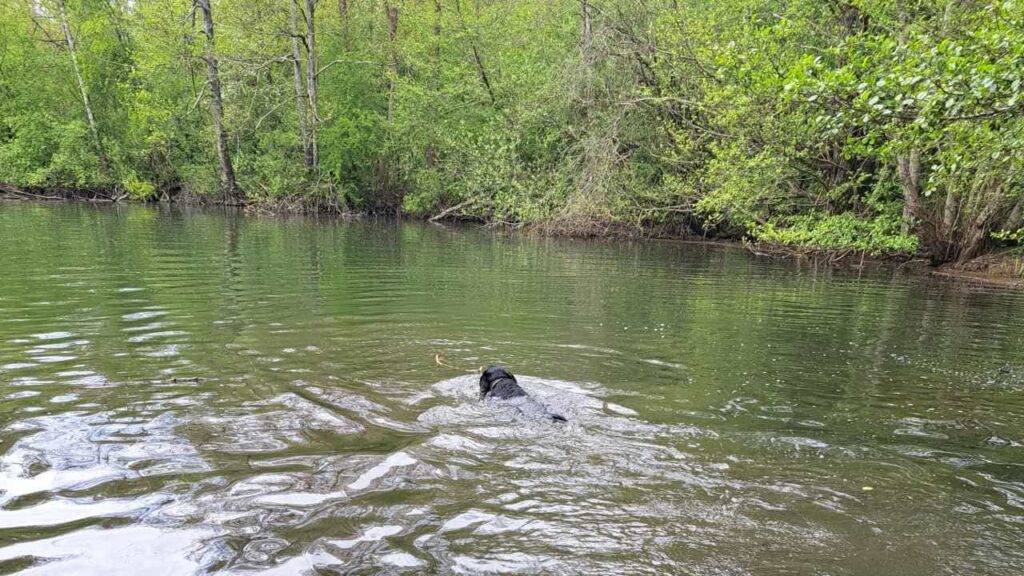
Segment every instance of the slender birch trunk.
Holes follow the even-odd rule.
[[[341,32],[345,49],[348,50],[351,48],[350,42],[349,25],[349,13],[350,11],[349,0],[338,0],[338,9],[339,23],[341,28]]]
[[[399,75],[399,65],[396,44],[399,19],[399,8],[391,5],[390,2],[385,2],[385,9],[388,27],[388,36],[390,55],[390,75],[388,85],[388,97],[387,120],[390,124],[393,120],[394,110],[394,94],[396,86],[396,82]]]
[[[306,68],[307,75],[306,86],[308,93],[308,122],[310,166],[314,172],[319,170],[318,132],[319,121],[318,110],[318,92],[317,88],[318,80],[318,63],[315,28],[315,14],[316,0],[306,0],[306,45],[307,49]]]
[[[207,73],[210,90],[210,108],[215,134],[215,144],[219,166],[219,176],[223,194],[226,201],[234,203],[244,203],[244,196],[238,188],[228,146],[228,134],[224,125],[222,93],[217,60],[214,45],[214,22],[210,0],[195,0],[194,5],[201,13],[203,24],[203,31],[206,38],[204,52],[204,59],[207,65]]]
[[[905,154],[898,156],[897,165],[904,200],[902,234],[908,235],[916,231],[916,221],[920,214],[920,151],[912,150]]]
[[[87,119],[87,124],[97,152],[101,172],[105,175],[108,167],[108,162],[100,136],[86,85],[79,66],[76,44],[71,31],[64,0],[57,1],[61,27],[70,56],[73,70],[81,96]]]
[[[298,0],[292,0],[290,7],[291,42],[297,119],[298,129],[303,149],[304,163],[307,171],[312,171],[313,165],[312,151],[307,126],[307,94],[303,82],[301,42],[297,19],[298,7]]]

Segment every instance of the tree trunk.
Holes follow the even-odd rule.
[[[475,67],[481,83],[488,95],[492,105],[496,109],[501,111],[498,105],[495,94],[481,56],[475,38],[480,34],[478,29],[470,38],[470,45]],[[462,28],[468,32],[468,28],[463,18],[459,0],[456,0],[455,5],[458,18]],[[479,4],[477,7],[477,16],[479,19]]]
[[[79,89],[86,115],[88,127],[94,143],[98,157],[101,175],[106,175],[108,167],[108,161],[102,143],[86,86],[78,62],[75,40],[71,32],[69,21],[67,17],[65,1],[59,0],[57,2],[61,26],[70,56],[73,70]]]
[[[966,262],[982,254],[990,241],[992,232],[995,225],[995,219],[1004,196],[1004,184],[1000,179],[979,181],[971,193],[971,203],[964,211],[967,222],[963,237],[958,250],[957,259],[960,263]]]
[[[970,219],[964,232],[962,240],[957,251],[956,259],[958,263],[963,263],[967,262],[983,253],[990,239],[990,231],[987,225],[985,215],[981,214],[974,218]]]
[[[434,39],[432,80],[434,95],[431,99],[431,113],[436,118],[438,114],[437,101],[440,97],[441,81],[440,71],[441,63],[441,31],[442,9],[441,0],[434,0],[434,22],[432,30]],[[425,163],[428,168],[433,168],[436,163],[436,153],[432,142],[426,145],[424,151],[424,159]]]
[[[1024,218],[1024,196],[1021,196],[1011,210],[1007,218],[1002,225],[1002,230],[1007,231],[1015,231],[1021,227],[1024,222],[1022,222],[1022,218]]]
[[[349,22],[349,11],[350,9],[348,0],[338,0],[338,11],[339,21],[343,43],[346,50],[350,49]]]
[[[959,209],[959,198],[951,189],[947,194],[943,213],[942,234],[947,241],[952,242],[956,229],[956,222]]]
[[[903,221],[902,233],[908,235],[916,231],[916,222],[920,211],[920,151],[912,150],[905,154],[897,157],[898,171],[904,198]]]
[[[868,16],[862,12],[854,2],[844,1],[837,6],[836,10],[839,22],[843,30],[843,36],[851,36],[866,29],[868,24]]]
[[[595,98],[593,71],[595,60],[592,7],[589,0],[580,0],[581,15],[580,43],[579,48],[581,72],[578,96],[583,102],[582,111],[585,117]]]
[[[311,168],[315,171],[319,171],[318,132],[319,118],[318,114],[317,67],[317,52],[315,38],[315,7],[317,0],[306,0],[306,22],[307,28],[306,32],[307,54],[306,64],[309,119],[308,127],[309,131],[309,143],[311,163]]]
[[[481,57],[474,42],[472,45],[472,51],[474,59],[481,81],[487,92],[492,105],[496,108],[498,107],[495,95]]]
[[[581,10],[581,53],[585,56],[589,57],[593,45],[592,12],[589,0],[580,0]]]
[[[306,122],[307,110],[306,103],[307,95],[303,83],[302,58],[298,25],[297,21],[298,5],[298,0],[292,0],[291,4],[290,16],[293,69],[296,103],[297,121],[300,138],[303,149],[304,164],[308,172],[313,169],[312,151]]]
[[[219,175],[224,197],[227,202],[236,203],[244,203],[244,194],[238,189],[228,146],[228,134],[224,126],[222,94],[217,61],[214,46],[214,24],[210,0],[195,0],[194,6],[202,12],[203,30],[206,37],[204,56],[207,66],[208,82],[210,89],[210,108],[215,134],[215,142],[219,165]]]
[[[432,31],[434,36],[433,71],[433,81],[435,91],[440,89],[441,37],[442,6],[440,0],[434,0],[434,22]]]
[[[394,106],[394,95],[397,79],[399,75],[399,65],[396,46],[397,32],[399,21],[399,11],[397,6],[392,6],[389,2],[385,2],[385,10],[388,23],[388,37],[390,49],[390,78],[389,78],[387,118],[388,123],[393,122]]]

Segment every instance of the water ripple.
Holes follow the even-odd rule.
[[[888,271],[828,271],[804,262],[755,260],[742,251],[671,243],[588,243],[396,223],[247,219],[232,214],[127,207],[0,205],[0,542],[0,572],[26,574],[539,574],[848,575],[901,574],[1011,576],[1024,564],[1024,298],[1018,293],[938,284]],[[482,365],[507,363],[534,397],[570,420],[566,425],[530,418],[510,404],[478,401],[477,373]]]

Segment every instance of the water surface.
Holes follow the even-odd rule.
[[[961,286],[886,272],[831,272],[797,263],[754,259],[741,250],[666,242],[626,243],[558,241],[414,224],[261,219],[211,212],[3,203],[0,217],[0,574],[409,574],[1017,575],[1024,564],[1024,299],[1019,292]],[[565,426],[530,420],[505,407],[478,402],[474,372],[487,363],[507,363],[526,388],[572,421]]]

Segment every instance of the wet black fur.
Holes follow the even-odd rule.
[[[529,397],[525,390],[520,386],[514,376],[503,367],[495,366],[489,366],[482,374],[479,381],[481,399],[495,398],[504,400],[516,398],[526,398],[533,404],[540,408],[545,416],[557,422],[567,422],[566,418],[558,414],[549,412],[543,405]],[[520,407],[520,411],[527,412]]]

